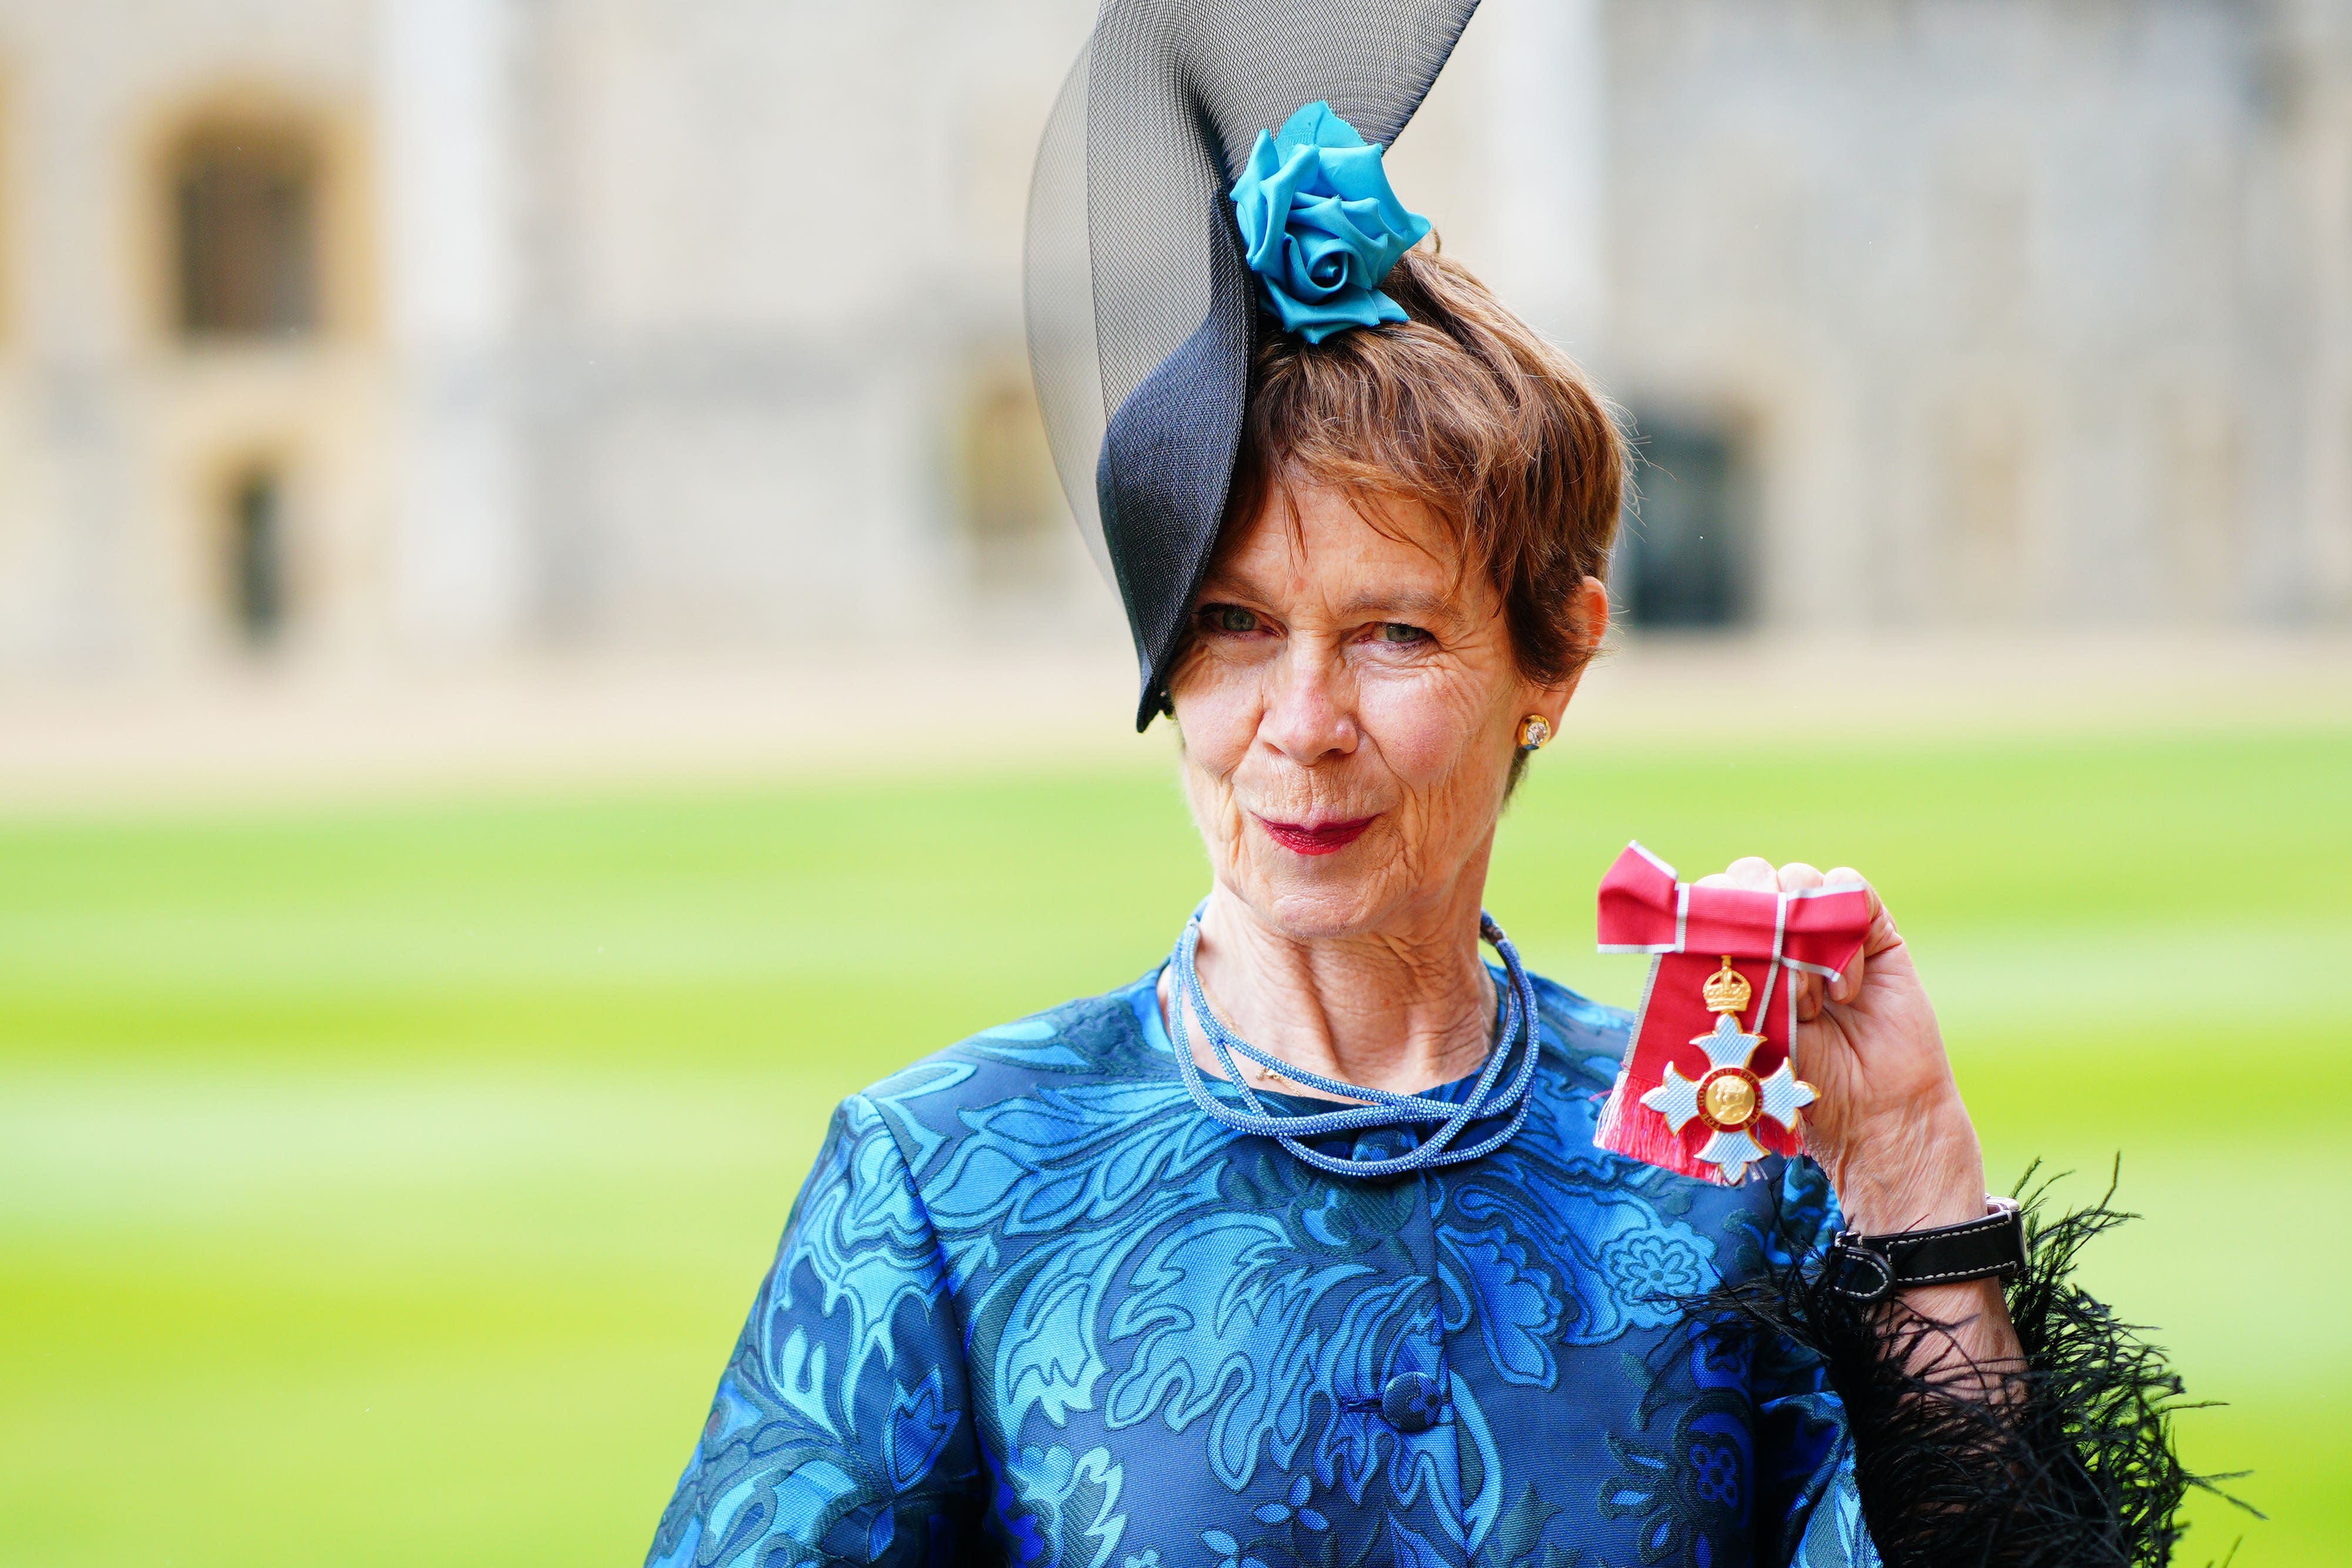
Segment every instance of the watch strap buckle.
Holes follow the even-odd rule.
[[[1829,1249],[1823,1282],[1832,1292],[1860,1305],[1874,1304],[1892,1294],[1896,1283],[1894,1265],[1887,1256],[1871,1247],[1867,1239],[1850,1230],[1841,1230],[1832,1239]],[[1873,1279],[1867,1286],[1857,1290],[1847,1281],[1856,1265],[1861,1266]]]

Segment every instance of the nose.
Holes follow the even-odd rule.
[[[1312,639],[1296,638],[1269,674],[1271,685],[1259,728],[1260,740],[1302,767],[1353,752],[1360,738],[1354,710],[1354,681],[1332,651],[1318,647]]]

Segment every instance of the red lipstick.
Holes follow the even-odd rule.
[[[1271,838],[1289,850],[1304,855],[1318,856],[1333,853],[1355,841],[1377,818],[1370,816],[1360,819],[1307,824],[1275,821],[1262,817],[1257,819]]]

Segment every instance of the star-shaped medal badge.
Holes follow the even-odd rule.
[[[1744,1031],[1738,1022],[1752,994],[1748,981],[1736,971],[1727,955],[1702,989],[1706,1006],[1717,1014],[1714,1030],[1689,1040],[1706,1051],[1710,1066],[1696,1082],[1684,1077],[1671,1062],[1665,1066],[1660,1084],[1641,1096],[1641,1103],[1659,1113],[1676,1135],[1695,1117],[1711,1133],[1695,1157],[1720,1167],[1726,1183],[1738,1183],[1749,1164],[1768,1155],[1749,1132],[1760,1117],[1769,1117],[1794,1133],[1800,1110],[1817,1097],[1812,1087],[1795,1078],[1786,1058],[1770,1075],[1759,1079],[1748,1066],[1765,1037]]]

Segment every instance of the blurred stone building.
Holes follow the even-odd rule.
[[[1017,309],[1021,214],[1036,131],[1092,15],[1090,0],[0,0],[0,667],[174,666],[248,655],[368,662],[536,645],[795,647],[815,638],[1050,634],[1116,616],[1061,508],[1029,400]],[[1393,162],[1400,188],[1459,253],[1591,364],[1636,419],[1649,462],[1618,591],[1637,618],[1662,623],[2340,620],[2352,589],[2352,0],[1490,0]]]
[[[1597,359],[1654,439],[1653,527],[1636,534],[1620,591],[1664,617],[1828,615],[1890,624],[1955,619],[2038,622],[2341,620],[2352,607],[2352,6],[2342,0],[1622,0],[1607,7],[1607,291]]]

